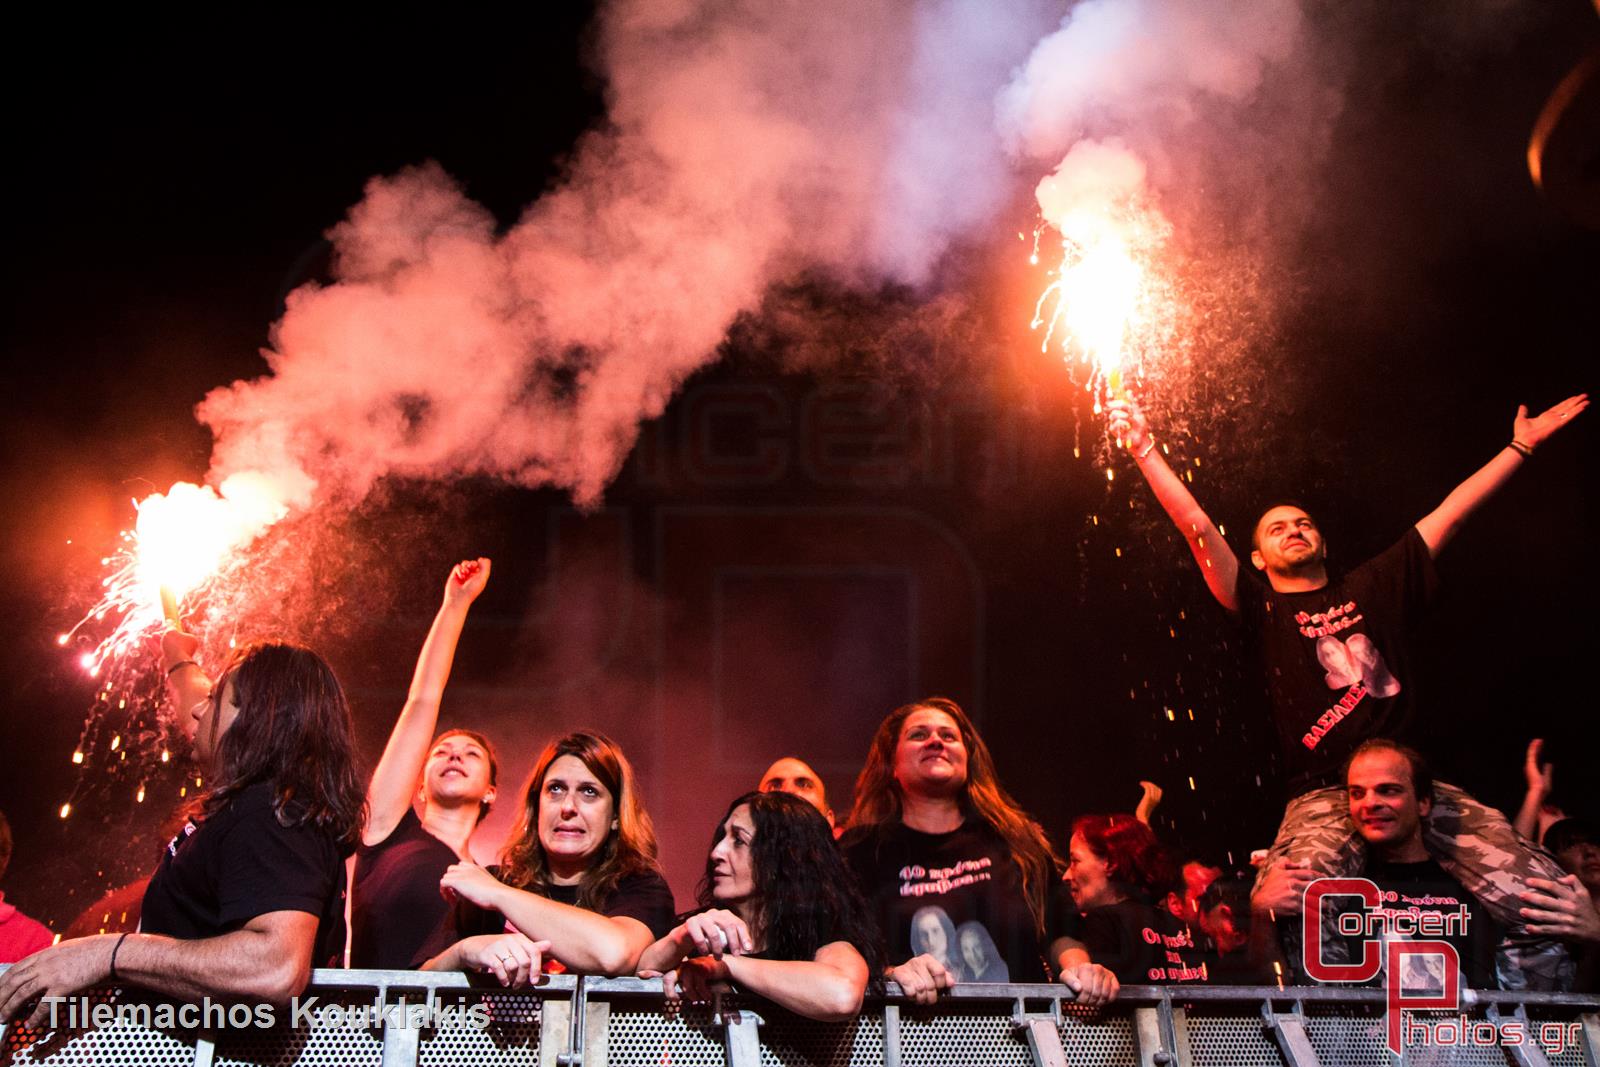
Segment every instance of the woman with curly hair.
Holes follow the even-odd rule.
[[[927,1004],[962,976],[930,953],[914,954],[915,916],[929,906],[941,908],[953,929],[977,923],[999,955],[983,972],[990,981],[1043,982],[1053,972],[1089,1006],[1113,999],[1117,983],[1108,971],[1091,963],[1081,944],[1070,936],[1074,914],[1060,878],[1061,864],[1041,827],[1022,810],[1000,784],[990,752],[964,712],[951,699],[931,698],[897,708],[879,726],[856,786],[855,802],[841,846],[886,935],[890,960],[901,961],[887,973],[907,995]]]
[[[497,867],[489,870],[464,862],[449,866],[440,882],[441,891],[459,904],[433,945],[452,941],[423,965],[430,970],[474,969],[492,973],[506,986],[524,985],[539,974],[546,954],[568,971],[607,975],[632,974],[643,949],[673,925],[673,896],[659,869],[653,824],[642,806],[632,767],[616,744],[599,733],[577,731],[551,743],[541,755],[525,788],[522,812]]]
[[[1193,932],[1167,909],[1155,907],[1178,882],[1177,866],[1146,824],[1129,814],[1085,815],[1074,821],[1066,880],[1083,915],[1082,939],[1094,959],[1114,972],[1121,983],[1158,984],[1206,980]]]
[[[752,792],[736,799],[715,832],[698,898],[703,908],[645,950],[639,964],[641,977],[662,976],[667,997],[703,1000],[714,983],[731,983],[805,1017],[839,1021],[857,1014],[871,976],[882,972],[883,952],[865,902],[838,851],[829,822],[808,801],[783,792]]]

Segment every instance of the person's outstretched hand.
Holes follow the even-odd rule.
[[[1549,796],[1553,789],[1553,764],[1542,762],[1542,739],[1534,738],[1527,748],[1525,759],[1525,775],[1528,791],[1542,798]]]
[[[1519,405],[1513,426],[1513,439],[1524,445],[1530,450],[1536,449],[1543,441],[1576,418],[1589,405],[1588,394],[1578,394],[1556,404],[1537,416],[1530,418],[1526,405]]]
[[[1151,817],[1161,802],[1163,795],[1163,791],[1159,785],[1151,781],[1141,780],[1139,784],[1142,790],[1142,796],[1136,808],[1135,815],[1138,820],[1149,826]]]

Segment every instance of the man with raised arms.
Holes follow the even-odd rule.
[[[1410,636],[1437,584],[1432,560],[1466,520],[1526,463],[1540,445],[1588,406],[1588,396],[1578,394],[1533,417],[1519,406],[1510,442],[1387,551],[1347,572],[1329,574],[1326,544],[1313,518],[1296,503],[1280,503],[1264,511],[1253,528],[1250,561],[1264,582],[1247,574],[1215,525],[1166,461],[1136,403],[1120,398],[1109,403],[1110,429],[1131,453],[1164,510],[1185,538],[1213,597],[1241,621],[1263,675],[1289,778],[1290,800],[1256,893],[1287,905],[1312,878],[1358,870],[1360,845],[1350,821],[1340,769],[1359,743],[1371,737],[1408,737],[1419,708]],[[1533,987],[1552,987],[1565,978],[1566,956],[1556,941],[1527,939],[1515,895],[1529,876],[1555,877],[1550,861],[1521,842],[1503,816],[1450,785],[1438,783],[1432,817],[1425,830],[1430,851],[1510,931],[1505,949]]]

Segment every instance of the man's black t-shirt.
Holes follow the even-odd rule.
[[[892,965],[925,953],[934,956],[961,982],[1038,982],[1051,980],[1045,956],[1050,941],[1059,936],[1076,936],[1076,913],[1058,871],[1050,874],[1045,943],[1040,942],[1023,891],[1021,872],[1002,837],[974,815],[955,831],[942,834],[926,834],[897,823],[847,834],[841,845],[884,934]]]
[[[604,916],[633,918],[644,924],[656,940],[664,936],[675,926],[674,899],[669,886],[660,874],[652,871],[624,876],[596,911]],[[464,901],[453,909],[421,950],[419,964],[436,955],[463,938],[505,932],[507,919],[498,910],[481,908]],[[578,885],[551,885],[541,894],[552,901],[578,907]],[[498,868],[490,867],[490,872],[498,875]]]
[[[1411,633],[1438,585],[1432,557],[1415,527],[1392,547],[1317,591],[1281,594],[1241,569],[1235,593],[1246,636],[1263,670],[1272,714],[1285,758],[1291,796],[1339,782],[1339,771],[1357,744],[1375,736],[1405,741],[1412,732],[1419,702]]]
[[[450,909],[438,887],[445,870],[459,859],[455,852],[424,828],[413,810],[408,808],[393,832],[376,846],[361,845],[356,852],[351,905],[351,967],[401,970],[416,966],[428,957],[418,955]]]
[[[1363,876],[1377,885],[1383,900],[1378,911],[1385,915],[1374,923],[1375,940],[1443,940],[1456,947],[1462,986],[1495,989],[1495,955],[1500,936],[1491,915],[1467,890],[1432,859],[1401,864],[1373,857],[1368,860]],[[1442,985],[1443,977],[1436,960],[1407,958],[1401,980],[1406,993],[1426,996],[1429,986]],[[1411,921],[1425,911],[1439,916],[1441,934],[1396,932],[1392,916],[1404,915]],[[1359,960],[1362,954],[1362,937],[1348,938],[1350,961]],[[1328,898],[1325,908],[1349,905],[1350,898]],[[1381,944],[1378,949],[1380,963],[1387,968],[1387,951]],[[1386,981],[1386,973],[1380,972],[1376,985]]]
[[[1112,970],[1121,984],[1166,984],[1203,981],[1207,977],[1201,967],[1201,954],[1189,929],[1169,912],[1138,901],[1126,900],[1119,903],[1091,909],[1083,914],[1081,937],[1093,962]]]
[[[273,791],[268,783],[259,783],[246,788],[220,810],[197,825],[190,820],[166,848],[146,890],[141,910],[141,931],[192,940],[232,933],[260,915],[290,909],[319,917],[313,966],[340,965],[343,957],[345,873],[343,851],[331,832],[309,825],[282,827],[273,809]]]

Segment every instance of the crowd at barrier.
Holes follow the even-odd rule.
[[[60,940],[0,901],[0,962],[19,961],[0,977],[0,1018],[40,1021],[52,1000],[110,981],[178,998],[285,1004],[305,988],[313,968],[343,961],[357,968],[479,972],[512,989],[551,973],[660,977],[668,999],[699,1002],[728,987],[814,1020],[849,1019],[888,980],[915,1001],[933,1003],[954,984],[1062,982],[1087,1009],[1114,1001],[1122,984],[1280,984],[1353,977],[1377,945],[1425,940],[1467,986],[1527,990],[1594,990],[1600,961],[1600,852],[1592,827],[1549,810],[1550,774],[1536,742],[1526,757],[1529,798],[1514,822],[1433,774],[1411,739],[1420,706],[1410,640],[1437,583],[1432,561],[1463,521],[1588,401],[1580,395],[1534,417],[1519,409],[1510,443],[1386,552],[1356,567],[1332,572],[1318,525],[1298,504],[1274,503],[1254,526],[1247,569],[1171,468],[1131,399],[1111,402],[1112,426],[1189,545],[1211,592],[1238,619],[1266,685],[1293,785],[1277,837],[1252,871],[1226,871],[1165,845],[1148,826],[1153,787],[1137,812],[1080,816],[1063,852],[1005,790],[984,740],[956,702],[933,696],[892,710],[872,738],[847,816],[835,817],[816,774],[798,757],[779,758],[711,831],[696,911],[679,916],[658,862],[655,831],[627,756],[604,735],[577,729],[547,746],[520,794],[517,821],[493,867],[472,863],[468,843],[502,788],[492,740],[470,729],[437,733],[440,704],[470,608],[491,577],[488,559],[467,560],[452,570],[401,712],[371,778],[359,775],[348,702],[334,673],[313,650],[278,642],[241,646],[214,676],[197,659],[199,640],[174,627],[162,639],[163,670],[206,783],[142,891],[128,894],[138,927]],[[1447,977],[1423,952],[1394,954],[1362,980],[1427,988]],[[345,862],[355,853],[347,931]],[[9,835],[0,821],[0,876],[9,857]]]

